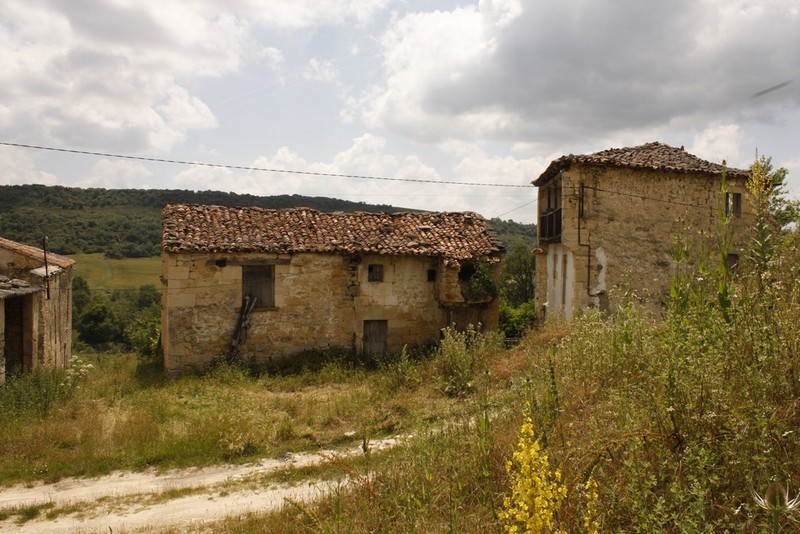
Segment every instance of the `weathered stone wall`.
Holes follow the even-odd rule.
[[[177,372],[187,368],[204,365],[228,352],[239,314],[242,296],[242,263],[264,262],[275,264],[275,308],[253,310],[245,341],[239,347],[240,356],[261,363],[311,349],[341,348],[359,351],[363,348],[364,321],[386,320],[388,326],[387,349],[394,352],[406,345],[425,343],[438,339],[441,328],[447,326],[448,314],[437,297],[449,293],[454,281],[458,283],[458,273],[431,259],[369,255],[354,257],[341,255],[304,253],[292,255],[258,254],[179,254],[163,253],[162,258],[162,343],[165,366],[169,371]],[[497,302],[469,313],[486,316],[484,324],[497,325]],[[370,264],[383,266],[383,281],[368,281],[368,269]],[[436,280],[428,281],[430,269],[436,269]]]
[[[689,245],[690,255],[695,262],[703,253],[716,252],[718,215],[725,206],[720,177],[670,172],[595,167],[576,164],[562,174],[563,230],[560,244],[541,244],[542,253],[537,257],[537,298],[540,305],[562,286],[573,295],[574,303],[571,310],[555,307],[567,316],[587,306],[607,307],[614,298],[614,288],[625,288],[634,292],[654,313],[661,313],[663,298],[667,295],[674,267],[670,252],[676,236],[681,236]],[[743,178],[729,182],[729,191],[742,194],[742,217],[734,219],[733,252],[741,254],[753,222],[753,213],[748,203]],[[572,268],[563,274],[560,266],[553,272],[554,262],[564,254],[571,256]],[[579,218],[580,183],[584,185],[583,212]],[[547,303],[551,311],[557,299]]]
[[[66,368],[71,360],[72,312],[72,271],[60,269],[50,276],[50,297],[48,301],[46,291],[38,293],[36,297],[39,301],[39,321],[37,348],[37,354],[34,365],[58,368]],[[39,280],[39,285],[46,285],[45,280]]]

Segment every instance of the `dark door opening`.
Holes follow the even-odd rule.
[[[23,319],[24,301],[24,297],[12,297],[4,300],[5,311],[4,338],[5,374],[8,375],[21,372],[23,369],[24,355],[24,323]]]
[[[364,320],[363,350],[366,357],[382,357],[387,351],[388,325],[388,320]]]

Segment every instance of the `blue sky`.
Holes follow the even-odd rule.
[[[412,179],[526,185],[559,156],[660,141],[681,147],[708,160],[746,168],[758,150],[790,170],[790,190],[800,198],[800,4],[795,0],[685,0],[643,2],[639,0],[442,1],[342,0],[4,0],[0,25],[0,141],[99,152],[269,168]],[[535,221],[534,189],[336,178],[177,165],[55,153],[0,145],[0,184],[39,183],[88,187],[212,189],[257,194],[304,194],[432,210],[470,210],[525,222]]]

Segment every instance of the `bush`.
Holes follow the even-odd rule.
[[[536,314],[535,305],[532,301],[523,303],[516,307],[511,307],[506,301],[501,301],[500,307],[499,324],[500,328],[507,338],[521,338],[536,323]]]

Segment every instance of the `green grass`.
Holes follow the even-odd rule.
[[[69,257],[77,262],[74,267],[74,274],[84,278],[92,289],[114,289],[137,288],[143,285],[152,285],[160,287],[160,257],[117,259],[108,259],[99,253],[95,254],[76,254]]]

